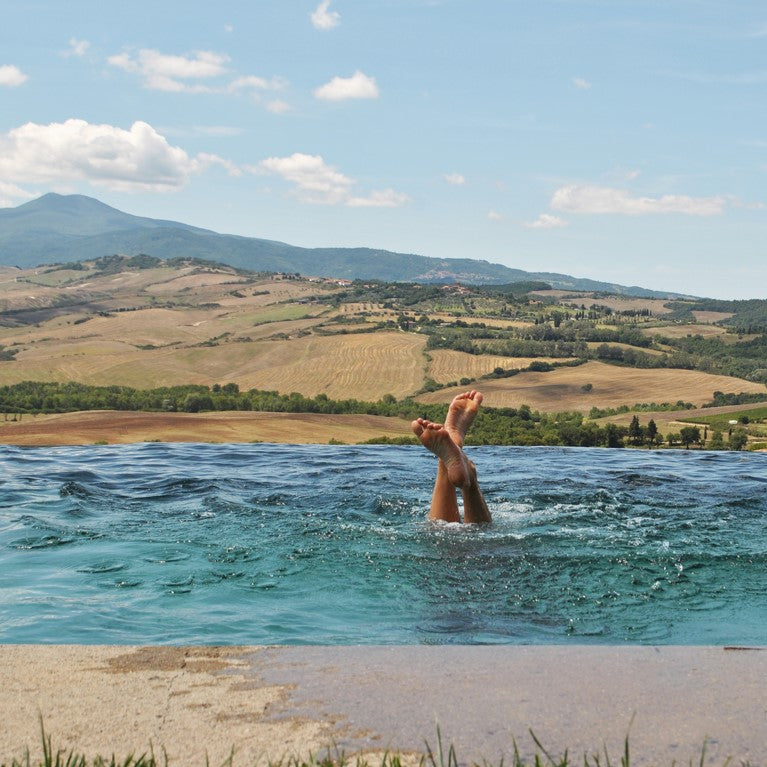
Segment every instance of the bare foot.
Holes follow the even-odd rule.
[[[463,446],[465,436],[478,411],[483,399],[482,393],[475,390],[458,395],[452,400],[446,417],[445,426],[454,441],[459,447]]]
[[[447,470],[448,478],[452,485],[463,488],[470,485],[472,479],[467,459],[460,447],[456,444],[448,430],[442,425],[420,418],[411,423],[413,430],[424,446],[442,460]]]

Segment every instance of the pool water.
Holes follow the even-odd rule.
[[[436,460],[421,447],[169,444],[151,443],[137,445],[37,448],[0,447],[0,642],[299,644],[524,643],[767,644],[767,454],[555,448],[470,447],[494,521],[490,527],[426,522]]]

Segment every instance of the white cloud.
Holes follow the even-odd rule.
[[[573,84],[577,89],[582,90],[590,90],[592,86],[590,82],[582,78],[578,77],[574,77],[572,80]]]
[[[686,215],[709,216],[722,214],[725,206],[725,198],[719,196],[713,197],[692,197],[684,195],[664,195],[658,198],[648,197],[634,197],[626,190],[607,187],[573,185],[560,188],[554,192],[550,205],[553,210],[589,214],[613,214],[636,215],[677,213]]]
[[[191,176],[214,164],[222,165],[233,172],[238,172],[231,164],[213,155],[190,156],[180,147],[173,146],[148,123],[136,121],[129,130],[105,124],[91,124],[83,120],[71,119],[64,122],[45,125],[27,123],[0,136],[0,178],[35,183],[69,182],[84,180],[94,185],[120,191],[170,191],[183,186]]]
[[[524,225],[526,228],[537,229],[545,229],[562,228],[567,226],[567,222],[556,216],[545,213],[541,213],[538,218],[533,221],[525,222]]]
[[[335,77],[327,83],[315,89],[314,94],[316,98],[324,100],[337,101],[349,99],[375,99],[379,97],[379,90],[375,78],[366,75],[358,69],[350,78]]]
[[[321,156],[295,153],[288,157],[270,157],[260,163],[260,167],[268,171],[279,175],[296,186],[298,195],[303,201],[321,204],[339,204],[349,198],[353,181],[332,167],[327,165]]]
[[[488,220],[497,221],[502,219],[502,215],[494,209],[489,209],[487,216]]]
[[[22,85],[29,78],[18,67],[11,65],[0,66],[0,86],[15,87]]]
[[[0,181],[0,207],[9,207],[18,204],[19,199],[26,200],[33,199],[40,194],[28,191],[14,184],[2,181]]]
[[[225,89],[229,92],[236,92],[242,90],[251,90],[255,91],[266,90],[279,90],[285,88],[287,84],[285,80],[281,78],[273,78],[270,80],[257,76],[241,76],[232,81]]]
[[[236,76],[228,82],[223,81],[222,77],[233,74],[227,65],[230,59],[225,55],[209,51],[200,51],[184,56],[164,54],[152,49],[141,49],[136,55],[126,52],[109,57],[107,63],[127,72],[141,75],[144,87],[153,90],[197,94],[236,94],[244,91],[257,95],[259,91],[279,90],[287,86],[287,82],[282,78],[268,79],[254,75],[244,75]]]
[[[760,202],[747,202],[735,196],[728,196],[728,203],[735,208],[741,208],[747,210],[762,210],[767,209],[767,204]]]
[[[83,57],[90,46],[89,42],[85,40],[79,40],[74,38],[70,38],[69,43],[69,48],[66,52],[67,56]]]
[[[454,185],[461,185],[465,184],[466,179],[462,174],[456,173],[448,173],[443,176],[444,180],[449,184]]]
[[[340,22],[340,14],[335,11],[329,11],[329,7],[331,0],[322,0],[314,12],[311,13],[311,21],[315,28],[323,30],[329,30],[335,28]]]
[[[190,56],[168,55],[152,49],[142,49],[134,56],[126,52],[108,58],[109,64],[128,72],[140,74],[144,79],[144,86],[149,89],[173,92],[209,92],[211,88],[201,84],[197,81],[219,77],[227,72],[226,64],[229,57],[210,51],[199,51]],[[191,84],[185,81],[196,81]]]
[[[343,205],[351,207],[396,207],[405,204],[409,199],[406,195],[390,189],[373,191],[367,197],[354,194],[355,181],[326,163],[321,156],[296,153],[287,157],[271,157],[264,160],[255,168],[250,168],[252,172],[264,171],[276,174],[295,186],[295,193],[302,202],[327,205]]]
[[[267,110],[275,114],[284,114],[292,110],[292,108],[289,103],[281,100],[272,100],[267,105]]]

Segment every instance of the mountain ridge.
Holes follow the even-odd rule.
[[[658,298],[683,298],[683,294],[622,285],[550,272],[530,272],[479,259],[438,258],[365,247],[339,248],[305,248],[278,241],[220,233],[180,222],[136,216],[119,210],[88,196],[50,193],[16,207],[0,209],[0,265],[30,267],[46,264],[88,260],[118,253],[132,255],[143,253],[165,259],[189,257],[215,261],[253,271],[291,272],[349,279],[378,279],[394,282],[463,282],[475,284],[499,284],[533,280],[545,281],[556,289],[594,291]]]

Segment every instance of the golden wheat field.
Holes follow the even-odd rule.
[[[660,356],[665,352],[659,349],[645,348],[641,348],[620,342],[616,342],[610,341],[607,345],[611,347],[616,347],[625,350],[631,349],[636,352],[647,354],[651,356]],[[604,345],[604,342],[587,342],[586,345],[589,349],[595,350]]]
[[[0,385],[32,380],[123,385],[144,388],[188,384],[236,383],[244,390],[252,388],[375,401],[389,393],[399,398],[419,392],[428,378],[444,384],[464,378],[476,380],[496,369],[527,368],[535,359],[469,354],[452,350],[425,350],[427,335],[396,330],[354,333],[366,324],[398,319],[399,313],[374,301],[334,304],[332,295],[340,288],[326,282],[244,275],[229,268],[188,265],[106,272],[90,267],[78,270],[45,267],[36,270],[0,269],[0,345],[15,356],[0,362]],[[727,392],[767,392],[763,385],[733,378],[683,370],[640,370],[590,362],[583,366],[471,383],[485,391],[489,405],[527,405],[548,411],[683,400],[698,404],[710,400],[715,389]],[[714,325],[690,324],[645,329],[650,334],[717,336],[732,342],[739,338]],[[658,300],[611,298],[615,309],[659,308]],[[517,320],[464,317],[464,321],[513,326],[527,324]],[[424,401],[447,402],[460,387],[423,396]],[[453,315],[432,312],[430,318],[452,321]],[[589,295],[573,297],[573,302],[589,304]]]
[[[412,436],[409,423],[401,419],[367,415],[332,415],[248,412],[207,413],[203,414],[90,411],[50,415],[26,416],[20,421],[0,421],[0,443],[20,445],[81,445],[98,443],[119,444],[150,441],[177,442],[278,442],[295,444],[326,443],[332,440],[353,444],[384,436],[393,437]]]
[[[385,333],[324,336],[310,335],[288,340],[221,343],[213,346],[201,345],[140,350],[125,342],[100,336],[84,338],[65,344],[41,344],[19,354],[13,362],[0,363],[0,383],[7,384],[27,380],[72,381],[96,385],[112,384],[148,388],[188,383],[209,385],[232,382],[244,390],[253,388],[301,393],[310,396],[323,393],[332,398],[350,398],[376,400],[388,393],[400,397],[418,390],[423,384],[426,362],[423,352],[426,338],[421,335],[392,332]]]
[[[699,335],[703,337],[710,337],[725,336],[727,333],[727,329],[720,326],[712,325],[682,324],[680,325],[666,325],[658,327],[646,328],[641,329],[642,333],[649,336],[658,336],[670,338],[683,338],[689,336]]]
[[[562,360],[554,358],[511,357],[496,355],[474,355],[453,350],[441,349],[428,351],[428,356],[432,359],[428,362],[426,375],[439,383],[443,384],[453,381],[458,381],[462,378],[476,378],[491,372],[496,368],[500,367],[504,369],[520,369],[528,367],[533,361],[550,362],[557,362]]]
[[[594,360],[577,367],[563,367],[547,373],[525,373],[509,378],[483,381],[474,385],[483,391],[487,405],[497,407],[518,407],[525,403],[538,410],[548,412],[575,410],[586,412],[593,407],[617,407],[623,404],[675,402],[679,400],[699,405],[711,400],[713,392],[717,390],[727,393],[756,392],[767,394],[766,385],[735,378],[694,371],[661,369],[648,370],[611,366]],[[463,387],[456,387],[423,395],[417,398],[426,403],[447,402]],[[581,388],[591,383],[592,389],[586,392]]]

